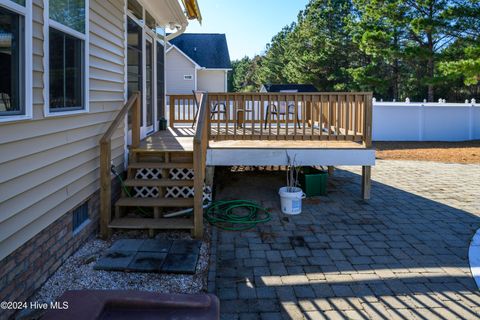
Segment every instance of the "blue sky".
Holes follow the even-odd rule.
[[[242,58],[246,55],[251,57],[264,51],[266,45],[276,33],[280,31],[283,26],[287,25],[296,20],[298,12],[304,9],[309,0],[200,0],[198,1],[203,20],[201,27],[197,21],[191,21],[187,28],[187,32],[209,33],[226,33],[231,60]]]

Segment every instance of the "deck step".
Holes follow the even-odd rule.
[[[124,181],[125,186],[134,187],[163,187],[184,186],[193,186],[195,181],[191,180],[182,180],[162,179],[128,179]]]
[[[194,198],[133,198],[123,197],[118,200],[115,205],[123,207],[193,207],[194,203]]]
[[[168,218],[161,218],[157,219],[151,218],[116,218],[109,223],[109,228],[120,229],[194,229],[193,219]]]
[[[193,168],[193,163],[179,163],[171,162],[167,163],[159,162],[134,162],[129,164],[129,168],[140,169],[145,168],[164,169],[181,168],[185,168],[189,169]]]

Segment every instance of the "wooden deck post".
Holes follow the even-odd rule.
[[[370,198],[371,184],[371,166],[362,166],[362,196],[363,200],[369,200]]]
[[[171,95],[169,97],[169,126],[172,128],[174,128],[175,122],[175,97]]]
[[[328,174],[329,176],[333,176],[335,168],[334,166],[327,166],[328,170]]]
[[[206,168],[205,185],[210,187],[213,188],[214,178],[215,166],[207,166]]]
[[[131,146],[135,148],[139,146],[140,142],[140,138],[141,116],[141,95],[139,91],[137,97],[133,106],[132,113],[132,141]]]
[[[109,231],[108,224],[110,223],[111,215],[111,177],[110,173],[111,159],[111,155],[110,151],[111,145],[110,141],[102,141],[100,145],[100,204],[101,202],[100,211],[100,234],[103,239],[107,239],[109,236]]]

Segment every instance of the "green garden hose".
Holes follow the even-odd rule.
[[[258,224],[267,222],[271,220],[270,212],[265,208],[252,201],[244,200],[231,200],[229,201],[216,201],[209,206],[205,212],[205,219],[211,224],[225,230],[238,231],[247,230],[254,227]],[[238,208],[244,208],[248,210],[239,212]]]

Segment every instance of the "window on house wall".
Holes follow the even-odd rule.
[[[0,114],[5,115],[14,115],[23,114],[24,105],[22,100],[23,95],[20,89],[24,87],[21,67],[24,58],[22,42],[23,32],[23,18],[22,16],[4,8],[0,7],[0,73],[6,81],[0,81]]]
[[[5,121],[27,115],[27,111],[31,110],[27,105],[27,93],[25,89],[27,85],[26,81],[28,72],[30,72],[30,64],[26,62],[27,50],[27,32],[26,22],[29,18],[25,0],[15,0],[11,4],[2,1],[0,5],[0,74],[2,78],[0,82],[0,121]]]
[[[72,217],[72,229],[73,233],[75,233],[79,232],[82,228],[84,226],[88,223],[89,219],[88,208],[88,202],[86,202],[73,210]]]
[[[127,70],[128,92],[129,97],[134,93],[139,91],[142,92],[142,84],[143,80],[142,67],[142,34],[143,36],[142,28],[130,18],[128,18],[127,29]],[[131,126],[131,117],[128,117],[129,127]],[[141,120],[143,118],[143,108],[141,108],[142,114]]]
[[[49,0],[49,18],[63,25],[79,32],[84,33],[85,31],[85,0]]]
[[[86,81],[85,77],[86,65],[86,36],[87,32],[86,27],[86,8],[87,4],[85,0],[50,0],[48,6],[50,22],[48,43],[49,49],[48,63],[49,67],[49,111],[53,113],[56,112],[80,110],[86,109]]]

